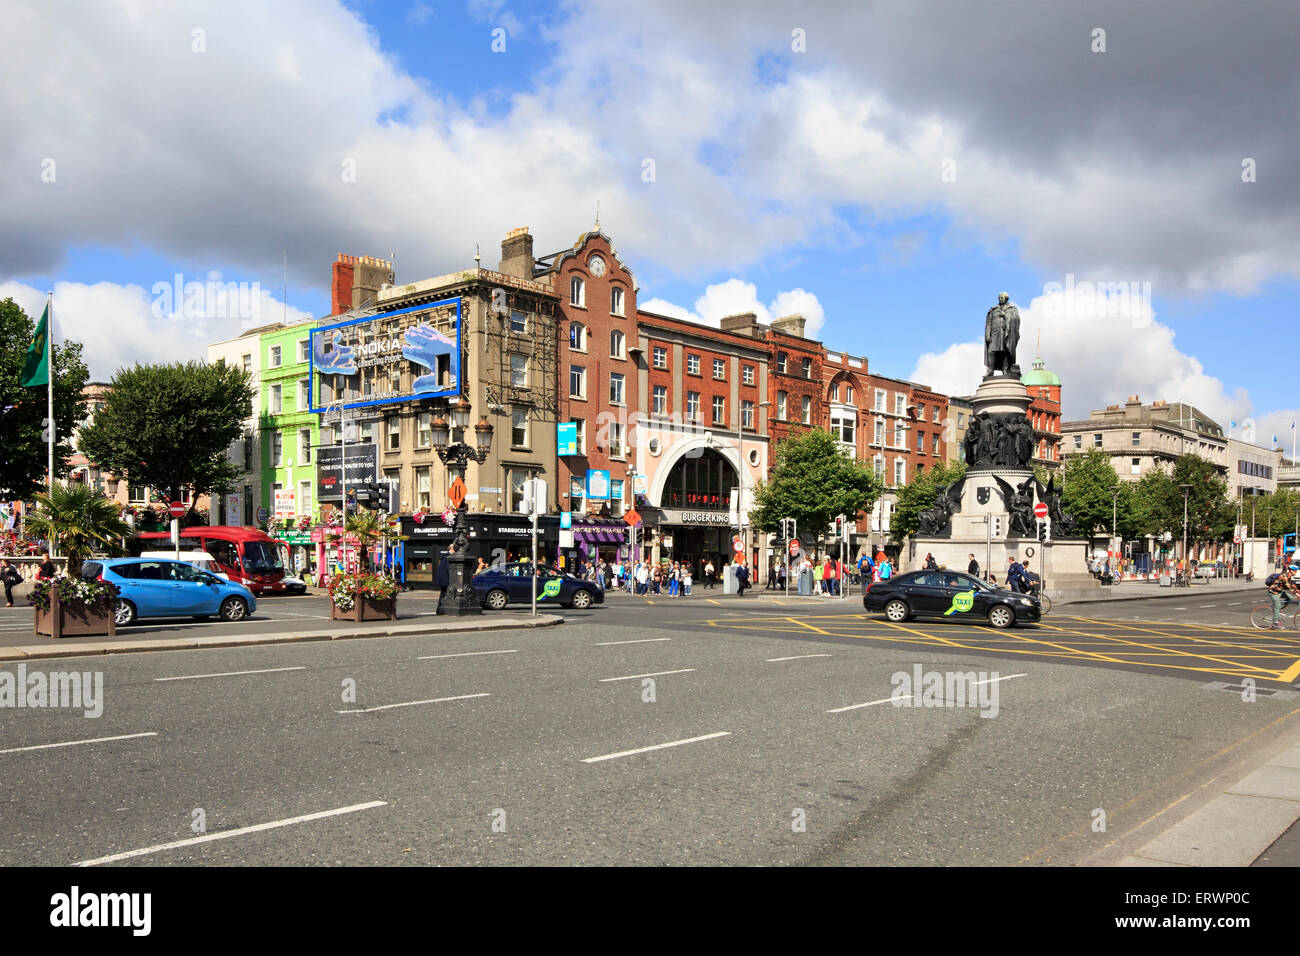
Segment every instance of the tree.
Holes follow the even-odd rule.
[[[25,499],[44,485],[47,468],[47,444],[41,433],[48,406],[47,392],[44,387],[23,387],[19,384],[24,360],[35,333],[36,323],[9,297],[0,302],[0,438],[4,451],[0,456],[0,497]],[[71,438],[73,430],[86,416],[86,403],[83,394],[89,375],[83,359],[81,343],[68,341],[53,346],[55,420],[56,424],[55,477],[67,474],[67,458],[72,454]]]
[[[901,542],[905,537],[917,534],[919,527],[919,517],[921,512],[934,506],[937,494],[946,485],[961,478],[965,474],[967,466],[965,462],[939,463],[918,475],[898,491],[898,499],[890,518],[891,535],[896,542]]]
[[[80,448],[92,461],[132,484],[151,486],[177,501],[187,489],[194,495],[226,492],[241,470],[228,459],[228,448],[242,433],[254,394],[248,372],[224,363],[191,362],[183,364],[137,366],[117,371],[104,407],[81,433]]]
[[[386,518],[381,516],[378,511],[359,507],[355,512],[347,512],[343,528],[329,531],[326,536],[330,543],[346,543],[349,538],[357,540],[359,548],[359,566],[363,568],[367,565],[367,560],[370,550],[382,544],[385,538],[400,538],[400,520],[397,516]]]
[[[821,429],[811,429],[786,438],[777,444],[775,465],[768,481],[759,483],[755,490],[751,520],[756,528],[770,533],[778,531],[782,518],[795,518],[802,533],[821,534],[836,515],[846,514],[852,521],[870,508],[884,489],[873,471],[846,453],[830,433]]]
[[[1062,490],[1062,509],[1076,520],[1077,533],[1091,537],[1100,533],[1109,536],[1113,517],[1118,518],[1119,504],[1124,504],[1129,521],[1116,524],[1131,524],[1131,488],[1120,480],[1111,463],[1110,456],[1098,449],[1091,449],[1087,453],[1068,456],[1064,462],[1061,473],[1056,476],[1056,483]],[[1124,502],[1117,501],[1116,492],[1122,498]]]
[[[67,569],[70,576],[79,576],[83,561],[96,551],[105,551],[111,554],[121,554],[121,541],[133,531],[120,517],[118,504],[80,481],[54,485],[49,494],[37,493],[34,497],[38,507],[24,518],[24,529],[27,536],[48,541],[67,558]]]

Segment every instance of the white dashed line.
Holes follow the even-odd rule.
[[[717,732],[711,734],[620,752],[589,758],[584,758],[581,762],[592,763],[664,749],[702,741],[730,735],[730,732]]]
[[[853,710],[877,705],[895,700],[910,700],[913,695],[904,695],[896,698],[892,697],[843,707],[826,711],[826,713],[839,713]]]
[[[443,702],[479,698],[491,696],[487,693],[474,694],[391,704],[367,708],[335,711],[339,714],[348,714],[367,713],[391,709]]]
[[[85,739],[56,743],[13,748],[0,750],[0,754],[22,752],[49,749],[88,744],[157,736],[157,732],[144,732],[135,734]]]
[[[598,643],[592,646],[610,646],[628,644],[633,644],[655,642],[661,642],[670,641],[671,638],[664,638],[629,640],[625,641],[603,642]]]
[[[692,668],[690,669],[683,669],[660,672],[656,672],[604,679],[600,679],[600,682],[610,682],[675,674],[692,672],[696,669]]]
[[[810,654],[770,659],[766,659],[766,662],[779,662],[803,659],[825,657],[829,657],[833,655],[826,653],[821,653],[819,654]]]
[[[475,652],[467,652],[437,655],[423,656],[417,657],[417,660],[426,660],[489,655],[518,653],[517,649],[509,650],[495,650]]]
[[[163,682],[222,677],[269,673],[304,670],[306,666],[292,666],[279,668],[216,673],[158,678],[154,678],[155,682]]]

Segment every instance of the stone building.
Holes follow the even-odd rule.
[[[1203,412],[1188,404],[1158,400],[1144,406],[1138,396],[1133,395],[1124,404],[1091,411],[1087,420],[1064,421],[1061,426],[1064,454],[1081,454],[1095,448],[1107,452],[1120,479],[1135,482],[1150,470],[1158,469],[1170,474],[1177,458],[1186,454],[1194,454],[1210,462],[1222,474],[1227,475],[1229,469],[1228,440],[1221,426]]]

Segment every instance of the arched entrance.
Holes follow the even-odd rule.
[[[663,560],[687,562],[696,581],[704,585],[704,565],[711,559],[717,569],[732,559],[730,505],[731,495],[738,487],[738,471],[727,455],[715,448],[699,445],[683,451],[682,456],[669,470],[659,488],[659,505],[664,516],[660,527]]]

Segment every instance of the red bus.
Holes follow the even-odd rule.
[[[231,580],[244,585],[257,596],[263,593],[281,593],[286,590],[284,580],[286,573],[281,553],[281,545],[267,534],[259,530],[233,526],[192,526],[180,530],[179,545],[181,550],[207,551]],[[147,550],[165,550],[170,547],[170,534],[166,532],[143,532],[134,536],[129,543],[129,550],[134,557]]]

